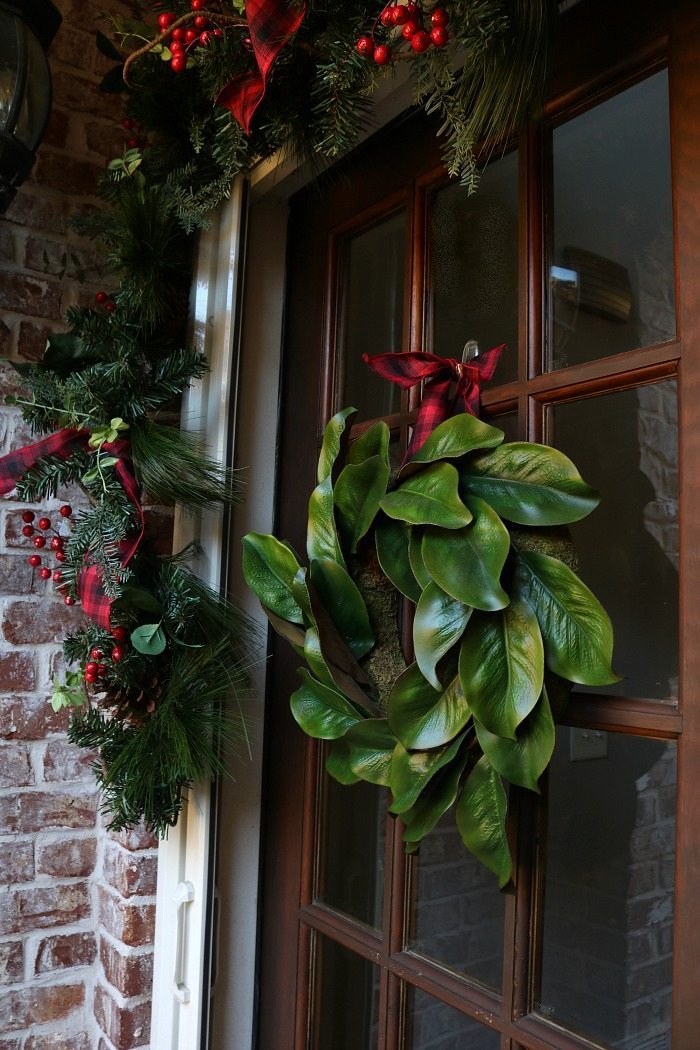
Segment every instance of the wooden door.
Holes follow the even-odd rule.
[[[604,1047],[619,1050],[694,1050],[700,1028],[700,913],[694,899],[700,867],[700,833],[691,802],[700,773],[700,637],[698,633],[700,448],[694,416],[700,373],[700,66],[700,11],[695,3],[602,5],[583,1],[565,17],[552,90],[543,118],[488,167],[476,197],[447,182],[423,117],[406,117],[374,138],[323,181],[296,196],[291,207],[277,533],[304,550],[307,505],[324,421],[336,409],[354,402],[360,423],[385,417],[399,457],[416,405],[366,373],[359,354],[414,348],[457,357],[467,339],[476,338],[483,349],[506,340],[510,346],[482,400],[483,414],[508,433],[561,446],[603,494],[602,509],[574,530],[582,575],[610,609],[617,635],[616,667],[624,678],[614,689],[577,691],[565,716],[543,797],[511,792],[511,831],[517,866],[517,892],[505,895],[466,853],[449,822],[439,825],[409,862],[379,788],[337,786],[324,774],[322,747],[303,738],[288,711],[297,662],[282,644],[273,646],[266,757],[266,807],[259,1029],[259,1050],[530,1050]]]

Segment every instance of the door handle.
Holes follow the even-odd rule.
[[[191,881],[181,881],[177,887],[173,898],[177,905],[176,914],[176,939],[175,962],[173,981],[173,993],[175,1000],[182,1004],[189,1003],[191,995],[190,990],[184,982],[184,973],[186,957],[185,912],[185,907],[195,899],[195,887]]]

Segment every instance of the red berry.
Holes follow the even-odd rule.
[[[208,18],[204,15],[197,15],[193,21],[193,25],[195,29],[202,30],[206,28],[208,23]]]
[[[429,34],[422,30],[420,30],[411,37],[411,46],[416,53],[421,53],[426,51],[430,47],[431,41]]]
[[[22,527],[22,534],[26,537],[31,537],[35,531],[33,525],[26,525]]]
[[[94,661],[98,661],[102,658],[103,652],[98,648],[93,648],[90,652],[90,659]]]
[[[185,31],[183,27],[176,27],[172,32],[172,42],[180,42],[184,41]]]
[[[57,550],[54,555],[57,561],[63,563],[66,559],[66,553],[62,550]]]
[[[29,565],[35,568],[41,565],[41,558],[38,554],[34,554],[29,556],[28,561]]]
[[[405,39],[409,40],[419,31],[420,27],[418,23],[414,21],[409,21],[403,26],[402,30],[402,34]]]
[[[374,50],[373,55],[373,59],[376,64],[384,65],[390,63],[391,59],[391,51],[389,47],[385,45],[378,45]]]
[[[187,56],[183,53],[175,53],[170,62],[171,69],[174,73],[179,74],[185,70],[187,65]]]
[[[63,580],[63,575],[61,570],[58,569],[53,571],[52,578],[54,582],[59,583]]]
[[[22,513],[22,520],[26,523],[30,523],[34,521],[35,517],[35,513],[31,511],[27,510]]]
[[[93,661],[86,662],[85,670],[85,674],[93,674],[93,675],[97,673],[97,667],[98,667],[97,663]]]
[[[214,29],[214,35],[217,37],[222,37],[224,34],[222,29],[218,27]]]
[[[191,0],[191,9],[194,11],[199,11],[205,9],[206,4],[206,0]]]
[[[184,54],[185,50],[185,44],[181,41],[176,41],[171,44],[170,49],[173,56]]]
[[[64,599],[64,604],[67,606],[72,606],[76,604],[76,600],[73,596],[67,595]]]
[[[139,144],[139,140],[135,138],[129,138],[126,143],[127,149],[134,149],[138,148]]]
[[[162,31],[166,30],[175,22],[176,18],[175,14],[171,12],[162,13],[158,18],[158,24]]]
[[[393,27],[393,5],[387,5],[381,13],[380,18],[381,24],[388,28]]]
[[[95,300],[98,305],[102,305],[109,299],[108,295],[105,291],[101,290],[95,294]]]
[[[212,37],[212,33],[205,30],[200,34],[199,41],[201,45],[206,47],[210,44]]]
[[[55,551],[62,551],[64,546],[64,539],[59,536],[54,536],[50,542],[50,548]]]
[[[87,670],[84,676],[84,680],[89,684],[94,684],[98,676],[94,673],[88,673]]]
[[[431,22],[434,27],[439,27],[443,28],[446,27],[449,21],[449,13],[443,8],[436,7],[431,14]]]
[[[119,662],[123,659],[124,655],[124,649],[119,646],[114,646],[111,653],[111,657],[114,662]]]
[[[418,6],[414,2],[409,2],[405,7],[406,14],[409,20],[417,22],[421,16],[421,12]]]
[[[116,304],[111,299],[104,304],[105,310],[109,313],[115,312]]]
[[[52,574],[51,573],[51,569],[47,567],[42,567],[39,571],[39,575],[41,579],[46,580],[50,579]]]
[[[48,530],[51,526],[51,522],[49,518],[43,517],[39,519],[38,524],[39,529],[44,530]]]
[[[43,549],[46,545],[46,537],[37,535],[33,538],[33,542],[34,546],[38,549]]]
[[[72,514],[72,508],[68,505],[62,505],[59,509],[59,513],[62,517],[69,518]]]
[[[402,5],[397,5],[393,8],[392,15],[392,21],[394,25],[399,26],[405,24],[408,20],[408,16],[405,7]]]
[[[134,121],[129,118],[122,119],[122,125],[123,129],[128,131],[134,129]],[[105,293],[97,293],[100,295]]]
[[[366,35],[359,38],[356,44],[356,49],[359,54],[363,56],[369,56],[372,54],[374,47],[374,43],[372,37]]]
[[[430,37],[433,44],[437,47],[444,47],[448,43],[449,35],[448,30],[441,26],[435,26],[430,33]]]
[[[113,628],[111,633],[114,640],[118,642],[122,642],[126,639],[127,635],[126,629],[122,626],[118,626]]]
[[[107,667],[105,664],[101,663],[97,665],[97,673],[100,677],[104,675],[106,673]]]

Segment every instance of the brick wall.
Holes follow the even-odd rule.
[[[114,836],[104,832],[88,756],[71,746],[65,738],[66,713],[54,714],[48,702],[52,674],[61,666],[60,638],[77,612],[66,608],[42,581],[31,582],[26,545],[21,541],[18,503],[0,503],[0,998],[0,1050],[123,1050],[148,1047],[156,859],[155,841],[142,831]],[[95,249],[67,229],[71,214],[95,203],[91,195],[106,159],[122,152],[124,138],[118,100],[100,94],[97,85],[108,64],[95,50],[93,14],[109,5],[89,5],[81,0],[56,0],[65,20],[51,48],[55,106],[35,170],[0,223],[0,355],[16,359],[39,359],[48,333],[60,329],[63,313],[72,303],[89,304],[104,281]],[[0,451],[7,452],[30,438],[16,409],[0,407]],[[5,367],[0,373],[0,394],[15,389],[18,374]],[[50,517],[58,503],[46,506]]]

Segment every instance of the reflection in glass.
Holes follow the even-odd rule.
[[[671,984],[675,827],[676,743],[606,733],[603,757],[578,761],[574,729],[561,729],[550,772],[541,984],[537,1008],[542,1014],[615,1050],[638,1050],[643,1047],[671,1050]]]
[[[430,321],[427,332],[432,332],[432,343],[424,348],[442,356],[460,359],[464,345],[469,339],[476,339],[482,351],[505,342],[508,348],[500,360],[493,384],[514,380],[517,374],[518,245],[518,153],[511,153],[491,162],[482,174],[478,192],[470,197],[466,188],[453,183],[437,191],[432,197],[430,215]]]
[[[624,678],[615,686],[605,687],[603,691],[631,697],[672,700],[678,696],[678,478],[677,385],[673,379],[656,384],[561,405],[551,410],[554,418],[553,443],[573,459],[586,480],[603,494],[600,505],[589,518],[571,527],[583,579],[608,609],[615,631],[614,669]]]
[[[316,999],[313,1012],[314,1019],[311,1045],[314,1050],[376,1050],[378,1034],[379,971],[377,967],[326,937],[316,934]]]
[[[447,813],[422,843],[416,862],[417,869],[415,877],[416,895],[413,907],[412,937],[409,941],[409,948],[467,975],[492,989],[500,991],[502,980],[505,897],[498,889],[495,877],[466,850],[454,822],[454,814]]]
[[[500,1050],[500,1035],[496,1032],[440,1002],[418,989],[409,987],[407,997],[407,1027],[408,1037],[405,1042],[406,1050]]]
[[[504,432],[504,442],[511,442],[519,440],[519,432],[518,415],[517,411],[509,412],[504,412],[494,416],[487,416],[482,409],[481,417],[488,423]]]
[[[352,405],[359,409],[357,419],[370,419],[398,411],[400,403],[399,388],[376,375],[363,362],[362,355],[402,351],[403,347],[404,270],[406,225],[406,212],[400,211],[369,228],[347,239],[342,248],[343,279],[341,287],[338,343],[344,376],[340,388],[342,405]]]
[[[672,339],[675,333],[675,313],[668,87],[667,72],[662,71],[553,130],[553,227],[551,231],[549,360],[548,371]]]
[[[324,807],[321,831],[320,868],[320,900],[376,929],[381,927],[383,892],[384,850],[387,804],[387,794],[372,784],[361,782],[350,787],[342,786],[327,775],[324,779]]]

